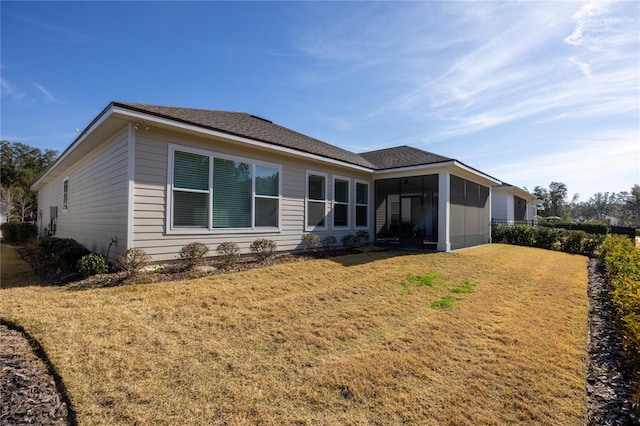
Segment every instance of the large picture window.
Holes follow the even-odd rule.
[[[356,228],[368,228],[369,206],[369,187],[368,183],[360,182],[356,182],[356,192],[355,207],[356,211],[355,220],[355,224]]]
[[[320,229],[326,229],[326,207],[327,201],[326,197],[327,181],[327,174],[316,172],[307,172],[307,192],[306,215],[305,221],[307,230]]]
[[[173,149],[172,178],[171,218],[169,226],[172,231],[178,231],[196,228],[213,231],[222,231],[226,229],[236,229],[256,230],[275,229],[279,228],[280,204],[280,184],[281,166],[255,162],[250,160],[231,158],[203,152],[195,152]]]
[[[333,228],[349,228],[349,180],[345,178],[335,177],[334,180],[334,192],[333,215]]]

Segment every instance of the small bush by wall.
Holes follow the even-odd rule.
[[[204,244],[200,242],[192,242],[182,247],[179,253],[179,257],[184,262],[185,268],[189,270],[194,268],[198,265],[204,263],[206,257],[209,252],[209,248]]]
[[[117,259],[117,264],[120,269],[126,272],[127,276],[133,278],[140,274],[143,268],[149,264],[152,258],[142,249],[136,248],[131,248],[123,252]]]
[[[234,242],[223,242],[217,246],[216,251],[219,257],[220,257],[220,261],[223,267],[228,268],[232,267],[237,261],[239,257],[240,251],[238,245]]]
[[[347,234],[342,237],[341,240],[342,245],[347,249],[351,249],[357,246],[358,245],[358,241],[355,235],[353,234]]]
[[[324,252],[329,252],[334,249],[337,245],[337,240],[335,236],[331,235],[327,235],[321,239],[320,243],[323,248]]]
[[[315,253],[320,245],[320,239],[318,235],[313,233],[309,233],[303,235],[301,240],[303,245],[304,251],[307,253]]]
[[[277,247],[277,245],[275,241],[267,239],[257,239],[251,243],[250,247],[250,251],[256,258],[260,262],[264,262],[273,255]]]
[[[78,261],[84,256],[92,253],[82,245],[73,239],[69,238],[64,238],[50,237],[40,241],[40,248],[44,254],[53,257],[60,268],[73,270],[76,266]]]
[[[76,266],[79,272],[86,276],[91,276],[99,274],[103,274],[108,272],[108,266],[106,260],[102,255],[92,253],[82,257],[78,262]]]

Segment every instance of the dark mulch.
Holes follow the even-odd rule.
[[[639,414],[640,410],[637,404],[632,403],[633,394],[629,378],[624,372],[624,355],[621,338],[615,326],[616,312],[609,291],[602,263],[596,259],[590,259],[588,266],[589,275],[588,290],[590,311],[588,320],[589,325],[587,381],[588,424],[594,426],[606,425],[619,426],[636,425],[640,424]]]
[[[7,328],[5,325],[0,325],[0,425],[67,425],[73,423],[70,418],[68,408],[57,389],[56,384],[46,365],[35,353],[29,342],[21,332]]]

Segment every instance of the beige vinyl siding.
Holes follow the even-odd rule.
[[[56,237],[74,239],[93,252],[106,255],[112,238],[117,238],[117,246],[113,244],[108,257],[113,258],[126,247],[127,229],[127,150],[128,138],[126,132],[119,132],[50,182],[38,192],[38,211],[43,214],[38,226],[43,235],[45,228],[49,228],[51,206],[58,206],[58,211]],[[63,212],[63,181],[69,177],[68,210]]]
[[[306,181],[306,173],[307,169],[328,172],[330,179],[334,174],[352,178],[350,187],[355,189],[354,178],[368,182],[372,191],[373,183],[369,174],[335,166],[329,167],[325,164],[279,154],[272,151],[241,147],[233,142],[195,137],[153,130],[146,132],[137,132],[136,141],[135,188],[133,247],[142,248],[157,261],[177,260],[180,248],[193,241],[200,241],[209,247],[211,257],[216,255],[215,249],[221,243],[227,241],[237,242],[243,254],[249,253],[249,246],[255,239],[264,238],[276,241],[279,251],[301,250],[301,238],[304,233]],[[240,231],[233,233],[179,234],[166,234],[167,194],[167,178],[169,159],[169,143],[216,153],[239,157],[250,160],[272,163],[282,166],[280,214],[280,232]],[[334,231],[329,227],[328,231],[319,233],[321,237],[328,234],[334,235],[339,241],[342,236],[351,233],[355,233],[355,229]],[[370,205],[369,212],[370,230],[373,222],[372,209]],[[333,199],[333,190],[329,184],[328,200]],[[350,197],[355,200],[355,192]],[[331,224],[331,216],[326,219]]]

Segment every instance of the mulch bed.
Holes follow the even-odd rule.
[[[66,425],[71,424],[68,408],[57,389],[53,376],[49,372],[47,366],[35,353],[29,342],[20,331],[8,329],[6,325],[0,325],[0,425]]]

